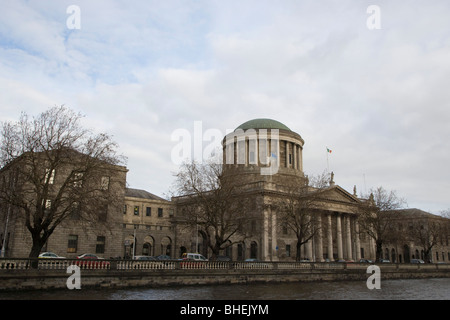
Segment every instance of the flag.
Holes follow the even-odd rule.
[[[328,148],[327,147],[327,152],[330,153],[332,153],[332,150]]]

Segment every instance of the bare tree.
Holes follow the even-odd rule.
[[[286,183],[284,186],[284,196],[277,203],[279,221],[282,227],[292,231],[295,235],[297,239],[296,248],[296,260],[299,261],[305,258],[301,256],[302,246],[312,239],[319,231],[322,227],[318,222],[317,215],[313,213],[319,207],[319,203],[321,199],[321,191],[325,190],[329,185],[330,177],[328,173],[322,173],[324,174],[305,179],[299,178]]]
[[[410,238],[414,243],[419,244],[422,248],[424,252],[424,259],[427,263],[432,261],[432,250],[438,243],[439,237],[443,234],[442,229],[439,223],[433,219],[429,217],[418,217],[411,221],[408,230],[408,234]]]
[[[236,177],[223,174],[223,166],[212,161],[208,161],[204,163],[200,163],[194,161],[182,163],[179,172],[175,174],[176,180],[175,180],[172,193],[177,197],[173,199],[178,203],[181,210],[182,217],[187,226],[195,230],[195,228],[206,237],[207,245],[211,250],[213,259],[219,255],[220,251],[234,244],[242,241],[249,236],[248,231],[248,224],[250,220],[249,209],[251,205],[248,199],[242,196],[239,181],[236,181]]]
[[[2,167],[0,171],[0,201],[14,212],[16,220],[22,222],[31,235],[32,241],[29,257],[37,257],[46,242],[56,228],[69,217],[88,223],[99,223],[106,222],[108,209],[117,201],[115,173],[121,169],[117,166],[125,162],[125,158],[117,154],[117,146],[106,133],[95,134],[81,127],[80,122],[82,115],[62,106],[52,108],[32,118],[23,112],[18,122],[5,122],[1,124],[0,163]]]
[[[361,205],[357,208],[359,217],[358,220],[360,228],[360,233],[365,233],[374,240],[376,247],[376,261],[379,261],[382,256],[382,249],[383,243],[394,240],[391,226],[398,220],[401,213],[400,209],[406,205],[406,201],[398,196],[395,191],[388,191],[381,187],[369,190],[369,195],[363,195],[362,198],[367,200],[361,202]]]

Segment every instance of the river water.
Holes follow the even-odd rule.
[[[17,300],[234,300],[363,300],[450,300],[450,278],[436,278],[429,279],[382,280],[380,289],[368,289],[365,281],[312,282],[283,283],[227,284],[218,285],[184,286],[156,288],[110,289],[90,289],[68,290],[49,290],[22,292],[0,292],[0,299]]]

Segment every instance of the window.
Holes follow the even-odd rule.
[[[104,205],[104,207],[103,205],[99,211],[98,216],[98,221],[106,222],[105,221],[107,220],[108,210],[108,205]]]
[[[54,170],[48,169],[46,169],[45,174],[45,184],[48,180],[48,184],[53,184],[54,182],[55,170],[53,169]]]
[[[101,189],[103,190],[107,190],[109,189],[110,177],[107,177],[105,176],[101,178]]]
[[[146,207],[146,216],[151,216],[151,207]]]
[[[83,173],[75,173],[74,178],[74,187],[78,187],[76,188],[82,187],[82,185]]]
[[[134,206],[134,215],[139,215],[139,206]]]
[[[51,209],[52,202],[50,201],[52,200],[47,199],[45,202],[45,208],[46,210]]]
[[[158,217],[163,217],[163,208],[158,208]]]
[[[79,220],[81,217],[81,211],[80,204],[78,202],[74,202],[71,209],[70,219],[73,220]]]
[[[96,253],[101,254],[103,254],[105,251],[105,236],[97,236],[96,249]]]
[[[124,205],[123,210],[123,214],[126,214],[127,212],[127,205]]]
[[[286,257],[290,257],[291,255],[291,246],[290,245],[286,245]]]
[[[68,241],[68,245],[67,252],[69,253],[73,253],[77,252],[78,238],[78,236],[76,235],[69,235]]]

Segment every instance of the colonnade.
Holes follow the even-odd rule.
[[[315,228],[314,235],[310,240],[303,245],[302,258],[318,262],[340,260],[350,260],[359,261],[361,258],[361,243],[359,235],[359,227],[356,215],[348,213],[329,211],[319,211],[314,213],[315,222],[313,228]],[[263,252],[263,259],[275,261],[278,260],[280,254],[278,248],[281,239],[286,242],[285,236],[276,233],[276,216],[270,214],[270,210],[265,213],[263,245],[266,248]],[[297,239],[292,237],[291,245],[296,244]],[[271,226],[271,231],[269,234],[269,226]],[[270,255],[269,245],[272,249]],[[271,242],[269,244],[269,237]]]
[[[270,139],[260,138],[253,129],[252,133],[247,132],[238,138],[234,139],[234,136],[228,137],[230,140],[223,145],[224,163],[228,164],[259,165],[265,165],[269,164],[268,158],[273,158],[269,161],[276,161],[280,167],[291,168],[296,170],[303,171],[303,159],[302,155],[303,145],[303,141],[295,138],[282,136],[277,139]]]

